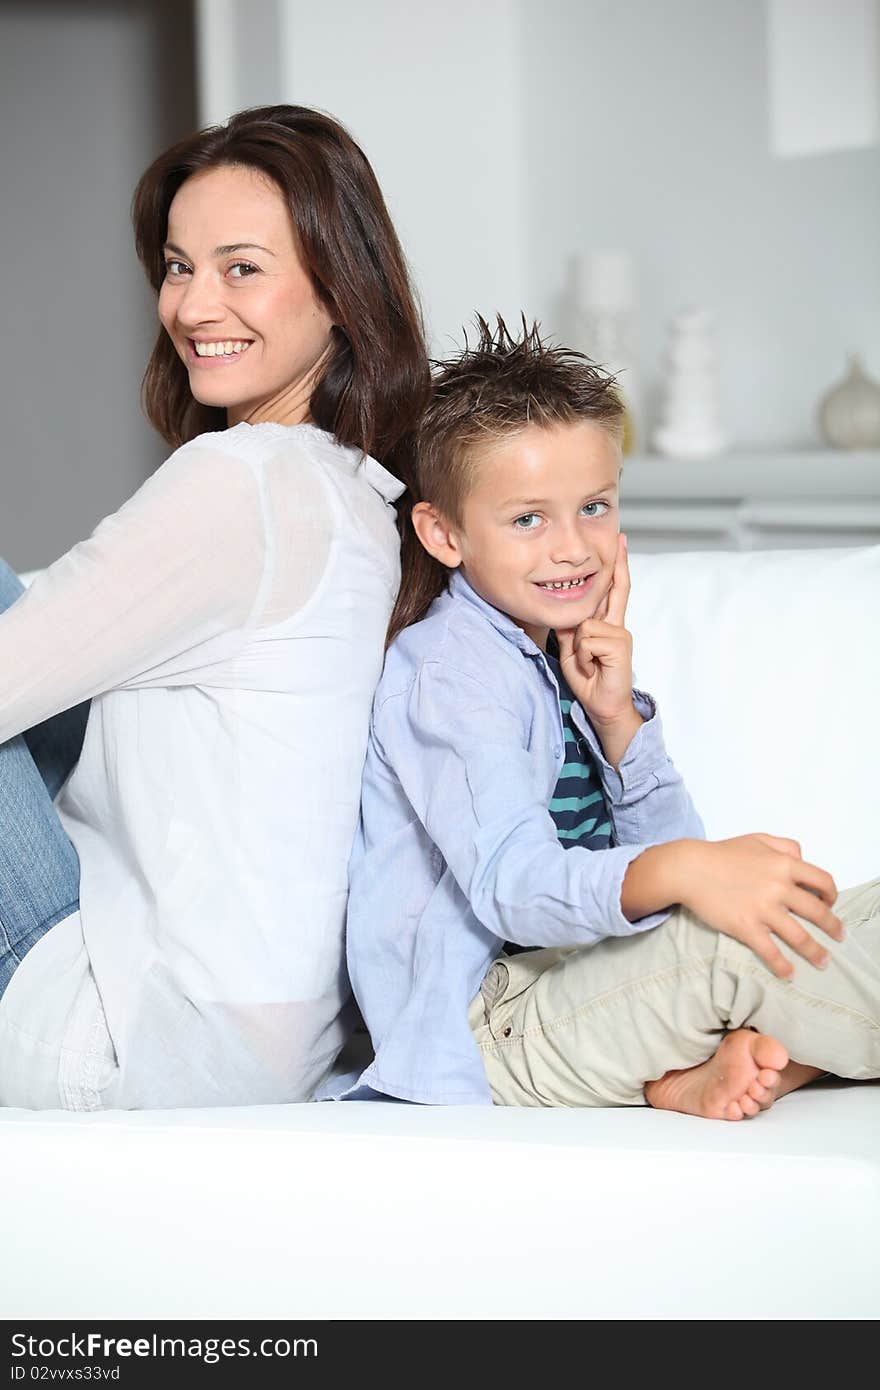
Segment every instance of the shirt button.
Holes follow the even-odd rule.
[[[512,1025],[507,1025],[503,1030],[503,1037],[509,1037],[512,1033]]]
[[[553,746],[553,753],[555,757],[559,757],[562,752],[561,746]]]

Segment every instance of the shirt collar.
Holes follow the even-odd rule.
[[[392,503],[398,499],[406,489],[406,484],[401,481],[376,460],[367,454],[363,454],[358,464],[357,471],[387,502]]]
[[[476,608],[497,631],[527,656],[536,656],[544,658],[544,654],[529,636],[507,615],[490,604],[477,593],[466,579],[460,568],[456,568],[451,573],[449,581],[449,593],[454,601],[467,603]]]

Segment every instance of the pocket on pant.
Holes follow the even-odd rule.
[[[497,960],[487,974],[484,984],[489,1029],[495,1041],[504,1042],[522,1035],[522,1028],[518,1018],[526,995],[543,974],[577,951],[590,948],[565,947],[561,948],[539,948]]]

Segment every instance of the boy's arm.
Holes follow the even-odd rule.
[[[547,789],[538,785],[522,721],[474,676],[429,662],[404,691],[386,698],[374,715],[374,740],[396,774],[418,818],[445,861],[436,865],[436,882],[448,867],[479,922],[501,939],[524,945],[586,945],[608,936],[627,936],[662,923],[673,905],[681,902],[712,928],[741,941],[782,978],[792,975],[792,962],[779,950],[778,939],[813,965],[823,965],[826,951],[804,926],[804,920],[839,940],[843,927],[832,910],[837,888],[826,871],[803,860],[797,843],[760,833],[712,843],[687,834],[688,825],[699,824],[681,780],[666,756],[655,711],[637,731],[611,781],[616,824],[653,832],[649,841],[625,842],[607,850],[562,849],[544,799]],[[388,889],[422,898],[423,885],[395,884]]]
[[[843,925],[833,910],[837,894],[836,884],[824,869],[803,860],[798,842],[758,832],[721,841],[682,840],[647,848],[627,869],[621,898],[626,914],[636,916],[651,910],[653,903],[673,898],[687,906],[704,924],[745,944],[780,978],[789,979],[794,973],[794,963],[779,949],[780,940],[813,966],[824,968],[829,957],[823,944],[805,928],[808,921],[835,940],[842,939]]]
[[[760,833],[712,843],[705,841],[703,829],[678,773],[665,754],[659,718],[651,697],[633,690],[633,702],[644,722],[637,728],[616,768],[608,760],[609,746],[604,729],[601,742],[578,704],[572,705],[572,717],[591,746],[600,771],[618,843],[635,842],[647,846],[627,867],[621,885],[621,909],[626,918],[641,925],[672,904],[683,904],[709,926],[745,943],[780,978],[791,978],[794,966],[777,946],[778,937],[813,965],[822,966],[826,950],[804,927],[803,918],[836,939],[841,925],[832,910],[837,889],[826,871],[803,861],[797,843]]]
[[[415,812],[480,922],[500,938],[525,945],[586,945],[608,936],[629,935],[660,923],[667,913],[650,914],[633,923],[621,909],[621,888],[628,868],[651,841],[629,842],[601,851],[562,847],[537,779],[534,758],[527,748],[523,721],[475,677],[438,662],[428,662],[405,690],[387,697],[374,711],[373,734],[377,747],[398,778]],[[668,807],[680,806],[671,834],[693,824],[693,812],[668,759],[652,756],[650,743],[635,764],[637,776],[630,778],[629,749],[619,771],[622,813],[630,825],[638,824],[640,803],[662,782]],[[654,841],[666,838],[650,815],[642,817]]]
[[[628,866],[622,885],[621,902],[623,912],[631,920],[636,920],[645,915],[660,910],[660,905],[683,901],[687,895],[687,883],[691,872],[695,867],[695,850],[699,841],[680,839],[672,842],[650,846]]]

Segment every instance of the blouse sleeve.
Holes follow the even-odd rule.
[[[261,481],[247,461],[198,440],[179,449],[121,509],[101,522],[89,539],[77,545],[36,578],[28,591],[0,616],[0,742],[88,698],[136,680],[158,666],[219,635],[242,628],[255,613],[264,590],[269,549]]]

